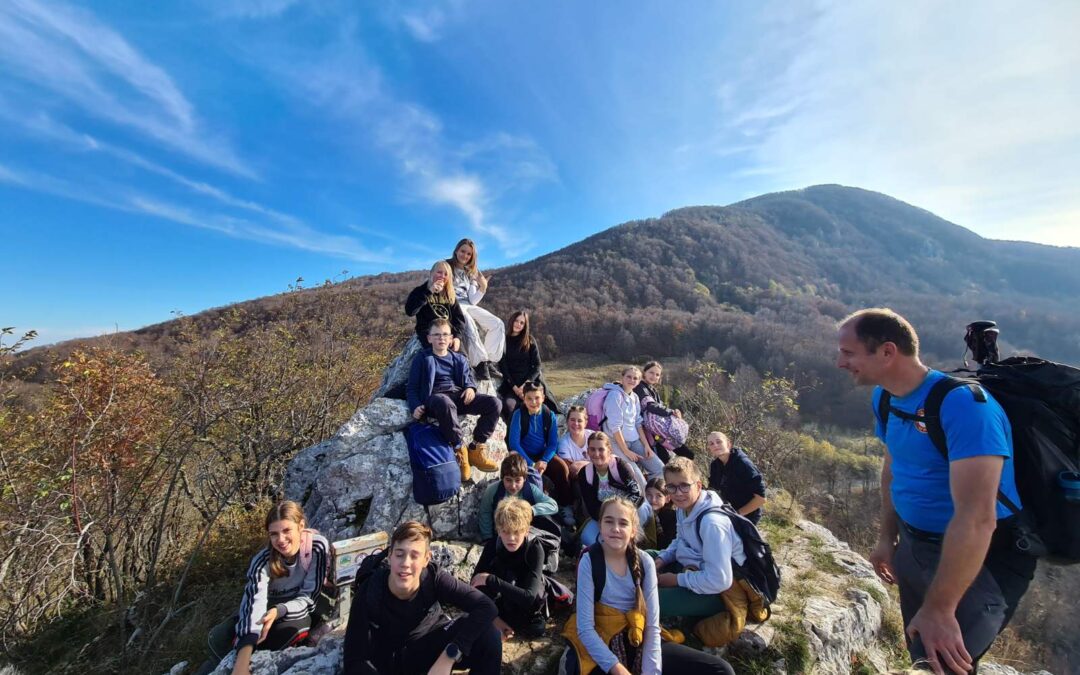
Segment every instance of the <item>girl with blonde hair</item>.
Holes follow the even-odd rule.
[[[430,324],[437,319],[445,319],[450,322],[453,338],[450,347],[451,351],[461,351],[461,341],[466,331],[466,320],[452,283],[453,273],[449,264],[441,259],[433,265],[430,272],[429,279],[412,290],[405,303],[405,313],[416,318],[415,332],[422,347],[428,344],[427,340]]]
[[[457,243],[452,256],[447,261],[452,271],[452,285],[465,319],[465,352],[469,358],[470,365],[476,370],[478,379],[490,379],[499,374],[495,365],[502,357],[505,346],[505,326],[500,318],[478,305],[487,292],[490,276],[485,276],[478,268],[476,244],[470,239],[464,238]]]

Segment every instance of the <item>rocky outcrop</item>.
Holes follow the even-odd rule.
[[[476,513],[481,492],[496,474],[473,470],[472,480],[464,485],[455,498],[426,510],[414,502],[411,489],[412,477],[404,429],[412,419],[405,400],[377,398],[357,411],[333,437],[300,452],[287,466],[285,480],[285,496],[302,504],[311,525],[334,541],[380,530],[390,532],[401,522],[412,519],[428,523],[439,539],[472,539],[478,536]],[[500,421],[488,444],[488,454],[498,462],[506,455],[505,425]],[[466,443],[471,441],[477,418],[463,415],[461,422]],[[479,384],[480,393],[495,394],[495,383],[486,381]],[[383,385],[395,386],[388,369]],[[411,351],[408,346],[394,364]],[[407,372],[407,366],[400,366],[397,373]]]

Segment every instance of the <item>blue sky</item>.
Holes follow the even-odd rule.
[[[687,205],[725,204],[761,193],[834,182],[887,192],[989,237],[1080,246],[1080,3],[831,3],[399,1],[193,0],[182,3],[4,1],[0,6],[0,223],[6,290],[0,294],[0,324],[40,331],[40,343],[137,327],[187,313],[281,291],[300,276],[310,285],[342,276],[427,267],[464,235],[476,239],[484,268],[526,260],[618,223]]]

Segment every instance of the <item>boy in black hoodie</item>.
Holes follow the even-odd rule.
[[[411,675],[418,673],[450,675],[452,668],[468,668],[473,675],[497,675],[501,669],[502,649],[500,636],[493,624],[498,612],[491,600],[431,563],[431,530],[420,522],[408,521],[398,527],[391,537],[388,557],[355,592],[344,643],[344,674],[349,675]],[[462,610],[462,617],[449,621],[442,610],[443,603]]]
[[[488,541],[476,566],[471,584],[495,601],[499,613],[493,623],[505,640],[516,633],[528,638],[537,638],[544,634],[546,627],[544,615],[545,590],[543,574],[545,556],[541,541],[529,535],[533,512],[530,504],[519,497],[505,497],[496,507],[494,520],[498,536]]]

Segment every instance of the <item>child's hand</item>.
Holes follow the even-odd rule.
[[[475,588],[480,588],[486,585],[487,578],[491,575],[488,573],[479,573],[474,575],[471,581],[471,585]]]

